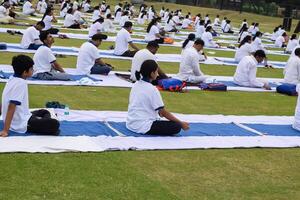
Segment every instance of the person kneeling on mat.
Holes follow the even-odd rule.
[[[258,50],[253,54],[255,55],[246,56],[240,61],[236,69],[236,71],[233,78],[234,79],[234,83],[240,86],[258,88],[263,88],[267,90],[271,90],[271,89],[268,82],[264,82],[256,79],[257,66],[258,64],[263,62],[266,57],[266,53],[262,50]]]
[[[94,35],[93,35],[91,40],[82,44],[79,50],[78,58],[76,67],[78,72],[84,74],[90,74],[88,73],[95,74],[102,74],[106,75],[112,70],[112,66],[109,64],[103,62],[99,53],[98,48],[103,40],[107,39],[107,35],[103,35],[103,34],[98,33]]]
[[[66,81],[71,80],[69,74],[65,73],[64,69],[61,66],[56,60],[56,58],[50,48],[54,42],[54,39],[50,33],[46,31],[44,31],[40,33],[40,39],[43,43],[44,44],[40,47],[38,49],[34,55],[33,59],[34,61],[34,73],[33,78],[34,78],[42,80],[61,80]]]
[[[181,129],[185,130],[189,130],[189,124],[178,119],[164,108],[164,104],[161,97],[160,93],[156,87],[151,84],[151,81],[156,79],[158,75],[158,67],[157,63],[153,60],[145,60],[141,67],[140,72],[136,72],[136,77],[138,81],[134,84],[131,90],[129,99],[128,114],[126,122],[126,127],[130,130],[134,132],[143,134],[152,135],[171,136],[179,133]],[[170,121],[158,120],[159,116],[164,117]]]
[[[59,123],[56,119],[52,119],[48,110],[38,110],[30,113],[29,109],[28,94],[28,87],[26,79],[32,76],[33,70],[33,60],[29,57],[25,55],[19,55],[14,57],[13,56],[12,64],[14,71],[14,76],[7,82],[3,91],[2,98],[2,115],[4,122],[4,129],[0,132],[0,136],[5,137],[9,135],[9,130],[20,133],[25,133],[27,132],[40,135],[59,135]]]

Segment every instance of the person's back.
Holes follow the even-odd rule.
[[[288,61],[286,65],[283,74],[284,72],[284,83],[295,84],[296,84],[300,83],[300,57],[298,56],[291,56]]]
[[[254,56],[250,55],[252,56],[245,56],[239,63],[237,67],[233,78],[235,83],[241,86],[250,87],[263,87],[264,85],[265,84],[256,80],[257,65],[258,63]]]
[[[129,40],[129,38],[131,39],[130,33],[125,29],[123,27],[117,34],[115,42],[115,46],[114,53],[116,55],[121,55],[128,50],[128,42],[132,40]]]
[[[2,5],[0,5],[0,18],[3,18],[7,16],[7,9]]]
[[[204,33],[203,34],[201,38],[204,42],[206,47],[215,47],[213,43],[212,42],[213,38],[211,33],[208,31],[207,31]]]
[[[82,74],[89,74],[91,70],[95,63],[95,60],[99,58],[100,56],[98,50],[98,48],[90,42],[86,42],[82,44],[79,50],[76,67],[78,72]]]
[[[283,47],[283,45],[285,41],[284,37],[282,36],[278,36],[280,37],[276,38],[275,42],[275,46],[278,47]]]
[[[247,42],[239,48],[237,50],[235,54],[235,61],[239,62],[246,56],[250,56],[252,50],[251,48],[251,44]]]
[[[89,37],[91,37],[95,34],[99,32],[102,32],[104,30],[103,23],[97,22],[95,23],[94,23],[90,26],[89,33],[88,32]]]
[[[134,56],[132,60],[131,70],[131,74],[130,79],[134,81],[136,81],[137,80],[135,74],[136,71],[140,71],[141,66],[144,61],[149,60],[156,60],[156,59],[155,55],[151,53],[148,49],[141,49],[143,50],[139,50]]]
[[[291,53],[295,48],[296,47],[299,45],[299,41],[296,39],[291,39],[291,41],[290,39],[286,48],[286,52],[287,52]]]
[[[35,39],[39,38],[39,34],[40,34],[38,30],[33,26],[32,26],[28,28],[24,31],[21,42],[21,47],[25,49],[27,49],[28,48],[30,44],[34,43]]]
[[[38,49],[35,53],[33,57],[34,63],[34,68],[33,66],[34,72],[34,74],[40,73],[49,72],[51,71],[52,67],[51,63],[56,60],[56,59],[52,52],[50,48],[44,45],[39,48]]]

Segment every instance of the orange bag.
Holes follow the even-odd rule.
[[[164,38],[164,43],[167,44],[173,44],[174,43],[174,39],[167,37],[168,38]]]

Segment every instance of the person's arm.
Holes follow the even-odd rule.
[[[199,57],[198,55],[196,56],[189,56],[189,57],[191,60],[192,67],[194,75],[197,76],[203,76],[203,74],[201,70],[200,71],[199,62]]]
[[[268,90],[270,90],[271,89],[267,83],[263,83],[263,82],[257,80],[256,76],[257,68],[256,66],[249,66],[249,79],[251,86],[256,87],[264,88]],[[248,65],[251,65],[249,62]]]
[[[61,65],[55,60],[55,61],[51,63],[52,67],[56,70],[60,72],[65,73],[65,72]]]
[[[8,135],[8,134],[11,124],[16,108],[16,104],[14,103],[9,103],[8,108],[8,109],[5,120],[3,121],[5,121],[3,130],[0,132],[0,136],[3,137],[7,137]]]
[[[160,35],[162,34],[156,33],[155,36],[159,38],[164,38],[164,36]]]
[[[57,21],[54,14],[52,16],[52,22],[56,23]]]
[[[107,65],[107,63],[103,62],[101,58],[99,58],[95,60],[95,63],[101,65]]]
[[[177,123],[181,125],[182,129],[186,131],[187,130],[189,129],[189,124],[187,122],[181,121],[178,119],[171,113],[164,108],[163,108],[159,110],[159,115],[162,117],[164,117],[170,121],[176,122]]]
[[[132,42],[129,42],[130,47],[137,51],[140,49]]]

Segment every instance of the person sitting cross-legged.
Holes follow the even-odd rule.
[[[268,83],[266,82],[261,81],[256,79],[257,66],[258,64],[263,62],[266,58],[266,53],[262,50],[258,50],[253,54],[255,55],[246,56],[240,61],[236,69],[236,71],[233,78],[235,83],[240,86],[258,88],[263,88],[267,90],[271,89]]]
[[[132,29],[133,24],[129,21],[126,21],[123,27],[117,34],[115,44],[114,54],[120,56],[132,57],[136,54],[135,53],[140,49],[134,45],[133,42],[132,37],[131,39],[130,33]],[[133,51],[128,49],[128,44],[134,49]]]
[[[296,85],[300,83],[300,48],[296,48],[295,51],[295,56],[290,56],[290,57],[286,65],[283,74],[284,72],[284,83],[294,84]]]
[[[51,47],[54,42],[54,39],[50,33],[46,31],[42,31],[40,35],[40,39],[43,43],[44,44],[40,47],[38,49],[34,55],[33,59],[34,61],[34,73],[33,78],[39,79],[42,80],[62,80],[66,81],[70,80],[70,75],[66,73],[59,63],[57,62],[56,58],[51,50]]]
[[[103,62],[99,53],[98,48],[103,40],[107,39],[107,36],[99,33],[93,35],[90,41],[83,43],[80,48],[77,60],[77,66],[76,64],[77,70],[78,72],[84,74],[102,74],[107,75],[112,69],[111,65]]]
[[[24,31],[24,33],[22,37],[21,43],[21,47],[25,49],[31,49],[36,50],[41,46],[43,45],[39,38],[40,32],[45,26],[44,22],[43,21],[39,21],[35,26],[32,26],[28,28]]]
[[[28,87],[26,79],[31,77],[33,72],[33,60],[29,56],[23,55],[19,55],[12,58],[12,64],[14,72],[13,77],[9,79],[4,88],[2,95],[2,105],[1,111],[3,119],[4,126],[2,131],[0,132],[0,136],[5,137],[9,135],[9,131],[13,131],[19,133],[24,133],[28,132],[39,135],[59,135],[59,123],[56,119],[52,119],[49,111],[43,109],[34,111],[31,113],[29,109],[28,94]]]

